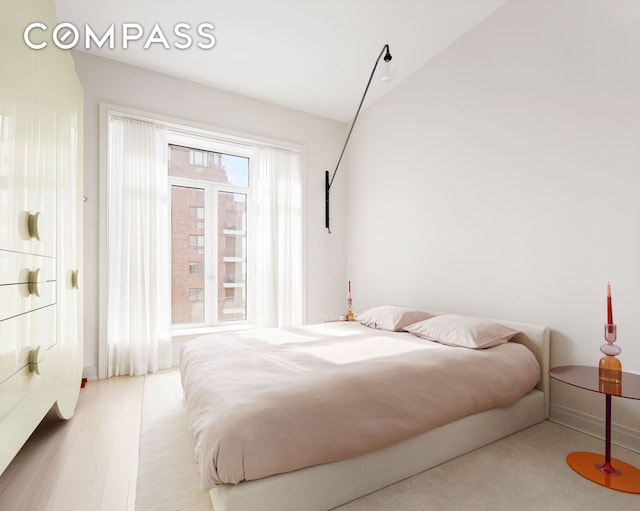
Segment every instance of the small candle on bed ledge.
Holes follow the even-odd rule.
[[[354,321],[354,314],[352,308],[351,287],[351,283],[349,279],[348,284],[348,294],[347,307],[347,311],[346,320],[349,321]]]

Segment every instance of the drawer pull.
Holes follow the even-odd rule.
[[[39,230],[39,222],[40,212],[36,212],[35,214],[29,214],[28,219],[28,232],[30,237],[40,241],[41,240]]]
[[[71,284],[73,289],[79,289],[79,270],[77,269],[72,271],[71,276]]]
[[[40,375],[39,359],[39,355],[41,347],[39,346],[29,352],[28,361],[29,370],[34,373]]]
[[[39,280],[40,274],[40,270],[39,268],[29,272],[28,281],[28,286],[29,294],[39,297],[41,296],[41,288]]]

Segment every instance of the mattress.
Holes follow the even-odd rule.
[[[540,377],[540,368],[534,355],[525,346],[512,342],[482,350],[446,346],[402,332],[385,332],[349,322],[334,322],[295,328],[252,330],[244,332],[212,334],[186,343],[182,349],[180,362],[188,425],[193,438],[203,488],[209,489],[221,484],[233,484],[356,456],[392,445],[467,415],[497,407],[509,407],[534,388]]]

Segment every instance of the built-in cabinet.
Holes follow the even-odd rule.
[[[70,53],[55,46],[51,41],[50,32],[56,25],[55,0],[24,0],[0,3],[0,193],[0,439],[0,473],[4,470],[45,415],[53,408],[61,418],[68,419],[73,415],[80,390],[82,375],[82,181],[81,167],[82,127],[82,92]],[[49,26],[48,46],[39,50],[28,48],[23,39],[23,30],[35,20]],[[39,31],[39,39],[47,42],[47,32]]]

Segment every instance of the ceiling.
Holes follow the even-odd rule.
[[[83,0],[56,0],[58,22],[70,22],[84,35],[87,24],[100,38],[113,23],[115,27],[114,48],[91,46],[90,53],[186,79],[261,100],[344,122],[352,120],[374,64],[385,43],[389,44],[398,75],[392,83],[373,82],[364,107],[378,99],[509,0]],[[136,23],[144,28],[141,40],[130,42],[125,50],[122,43],[123,23]],[[210,41],[197,34],[196,27],[205,21],[216,26],[210,32],[215,38],[215,45],[207,50],[196,47],[198,42],[205,44]],[[177,49],[174,44],[186,41],[174,35],[174,27],[181,22],[189,23],[192,28],[183,30],[193,37],[192,45],[186,49]],[[171,48],[165,49],[159,41],[144,49],[145,42],[152,34],[154,23],[158,25]],[[74,49],[85,51],[82,41]]]

